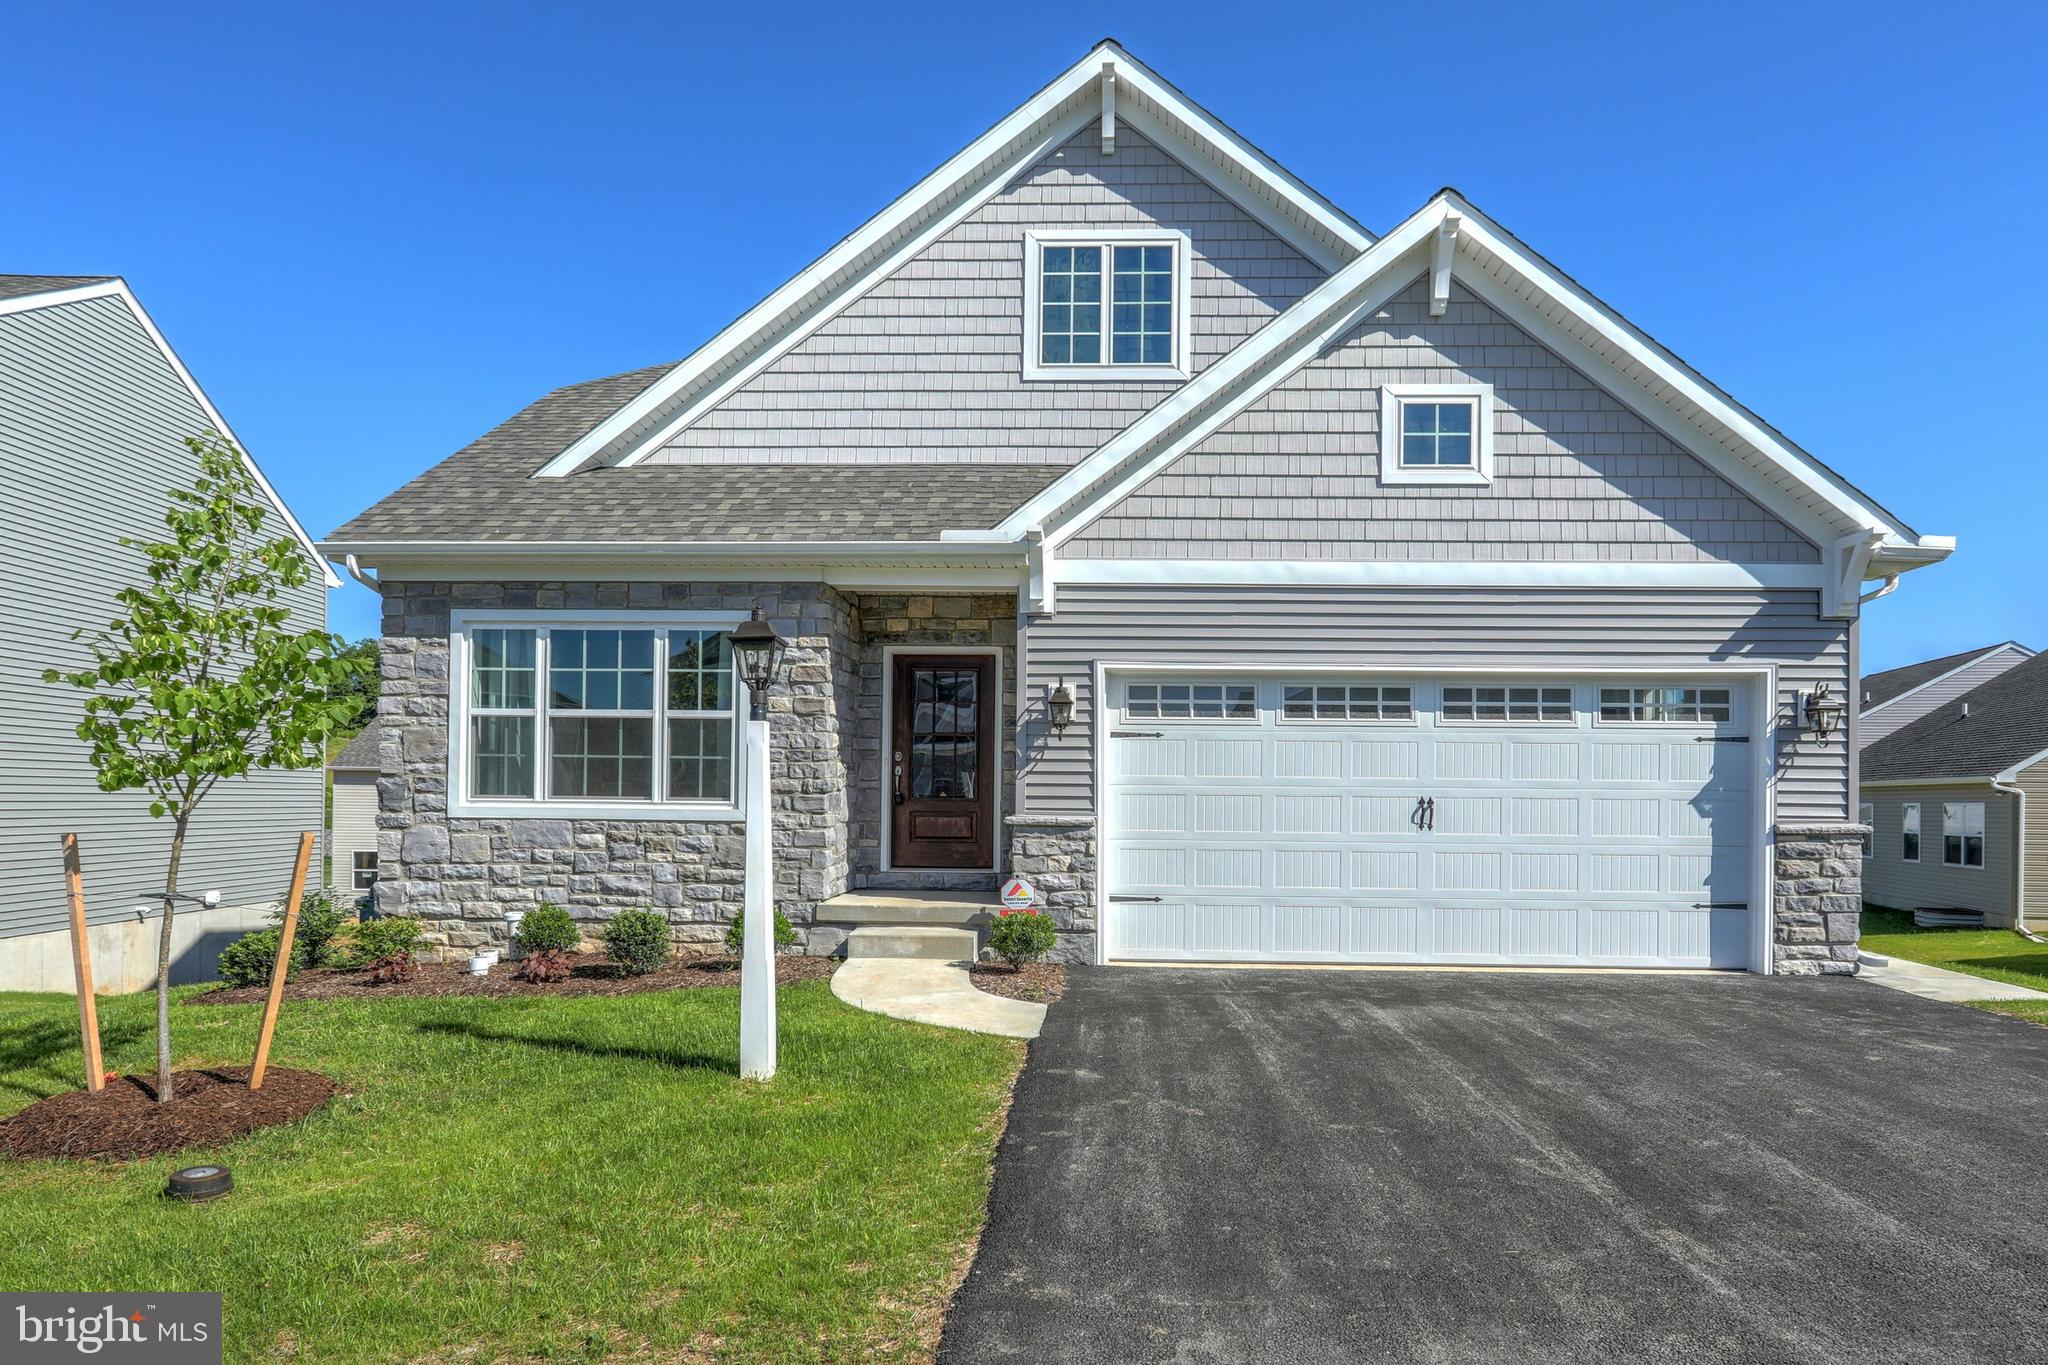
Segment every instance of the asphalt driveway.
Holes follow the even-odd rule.
[[[1702,976],[1216,971],[1115,968],[1074,972],[1018,1085],[980,1251],[947,1319],[942,1365],[988,1362],[1680,1362],[2011,1362],[2048,1360],[2048,1029],[1843,980]]]

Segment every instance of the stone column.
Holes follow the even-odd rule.
[[[1864,824],[1780,824],[1776,831],[1774,875],[1775,920],[1773,937],[1774,971],[1790,975],[1856,973],[1861,905],[1862,840],[1871,832]]]
[[[1055,917],[1060,939],[1051,957],[1056,961],[1085,964],[1095,962],[1097,937],[1096,895],[1097,879],[1096,826],[1093,817],[1030,815],[1008,816],[1010,872],[1030,880],[1039,892],[1044,908]]]

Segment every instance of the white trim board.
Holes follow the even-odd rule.
[[[1281,585],[1392,586],[1704,588],[1821,590],[1825,580],[1820,566],[1809,564],[1764,564],[1579,561],[1480,562],[1472,561],[1131,560],[1060,558],[1056,576],[1063,585],[1150,585],[1195,584],[1225,586]]]
[[[1004,726],[1005,677],[1001,645],[936,645],[890,644],[883,647],[881,712],[876,740],[879,749],[878,800],[881,827],[877,871],[929,871],[1000,872],[1004,851],[1005,818],[1009,812],[1005,805],[1003,763],[1006,744],[1013,753],[1019,726]],[[992,731],[996,748],[992,789],[994,812],[991,864],[982,868],[953,869],[895,868],[893,862],[893,807],[891,803],[892,770],[889,750],[893,738],[894,658],[900,655],[941,655],[987,656],[993,660],[996,701],[996,712]],[[1021,720],[1021,696],[1017,708]]]
[[[1229,196],[1328,269],[1366,249],[1374,239],[1356,222],[1169,85],[1112,41],[1104,41],[997,124],[540,469],[535,477],[560,477],[631,439],[613,463],[636,464],[652,449],[672,427],[673,404],[687,400],[695,410],[700,386],[721,381],[738,365],[757,365],[764,348],[794,345],[792,324],[811,331],[860,295],[901,257],[910,233],[925,241],[939,219],[964,217],[1023,168],[1099,119],[1105,66],[1116,78],[1119,118],[1145,130],[1149,108],[1197,133],[1203,145],[1191,150],[1183,138],[1176,154],[1218,163],[1204,179],[1221,178],[1238,186]]]
[[[124,279],[117,277],[95,283],[0,300],[0,316],[106,297],[117,297],[125,304],[209,422],[213,430],[235,446],[250,477],[283,521],[290,534],[306,549],[326,588],[340,587],[342,581],[327,560],[317,541],[306,531],[238,437],[175,352]]]

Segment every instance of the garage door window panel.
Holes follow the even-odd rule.
[[[1132,683],[1126,689],[1125,712],[1128,719],[1167,720],[1212,720],[1235,719],[1253,720],[1257,718],[1256,689],[1254,685],[1193,682]]]
[[[1476,685],[1472,686],[1445,686],[1442,692],[1440,716],[1446,722],[1530,722],[1570,724],[1575,720],[1570,686],[1517,685]]]
[[[1347,721],[1410,722],[1414,720],[1413,694],[1411,686],[1313,683],[1285,683],[1282,687],[1281,718],[1287,721]]]
[[[1603,687],[1600,691],[1599,720],[1608,723],[1718,724],[1730,721],[1733,716],[1732,690],[1721,687],[1652,686],[1648,687]]]

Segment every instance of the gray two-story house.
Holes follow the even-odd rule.
[[[151,818],[145,793],[103,793],[76,730],[83,699],[74,687],[44,682],[43,670],[84,668],[91,657],[72,632],[102,626],[119,611],[114,594],[146,579],[144,557],[118,540],[161,538],[169,489],[190,484],[198,463],[181,441],[211,431],[234,434],[124,281],[114,278],[0,274],[0,579],[9,584],[9,608],[0,614],[0,949],[0,989],[70,990],[74,983],[61,836],[79,835],[96,987],[108,991],[139,989],[155,981],[161,913],[150,892],[160,891],[170,840],[169,821]],[[182,885],[221,894],[218,908],[182,910],[175,919],[174,981],[207,979],[222,947],[255,926],[287,887],[299,834],[323,825],[322,773],[263,771],[217,788],[200,808],[183,862]],[[325,625],[326,586],[340,581],[253,463],[251,472],[274,511],[265,532],[294,536],[304,544],[312,577],[286,599],[294,628]]]
[[[1058,917],[1068,960],[1508,964],[1853,971],[1861,829],[1849,804],[1858,618],[1866,594],[1950,553],[1953,541],[1917,532],[1643,333],[1454,190],[1439,191],[1384,233],[1372,233],[1114,43],[1107,41],[685,360],[558,389],[374,505],[324,544],[384,597],[378,898],[456,945],[501,937],[503,910],[553,898],[592,922],[629,904],[664,908],[684,938],[713,938],[744,895],[738,686],[722,636],[756,603],[795,646],[773,705],[774,895],[819,952],[890,904],[971,918],[1002,873],[1022,874]]]

